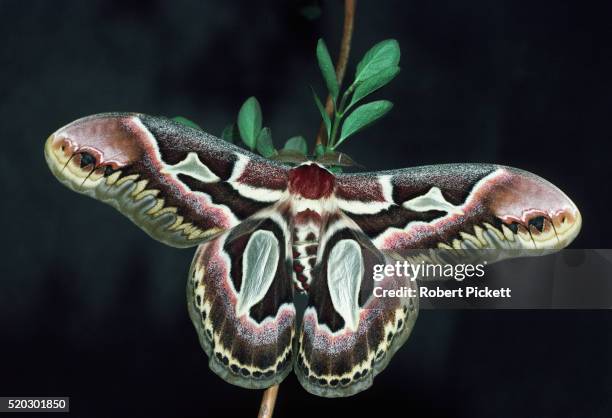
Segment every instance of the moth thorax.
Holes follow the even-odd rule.
[[[289,173],[289,190],[292,194],[296,194],[307,199],[318,199],[330,196],[334,190],[335,182],[335,177],[329,171],[315,163],[301,165],[292,169]]]

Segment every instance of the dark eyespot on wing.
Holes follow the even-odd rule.
[[[115,171],[110,165],[106,165],[104,169],[104,176],[107,177],[113,174]]]
[[[529,220],[528,225],[533,225],[537,230],[541,232],[543,231],[545,218],[543,216],[539,216]]]
[[[519,233],[518,232],[518,228],[519,224],[515,222],[508,224],[509,229],[515,234]]]
[[[80,155],[81,153],[80,167],[83,168],[89,165],[93,165],[96,161],[94,157],[90,154],[86,152],[81,152]]]

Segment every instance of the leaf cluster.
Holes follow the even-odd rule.
[[[318,144],[314,147],[314,157],[319,161],[335,171],[341,171],[340,166],[354,165],[353,161],[345,154],[340,153],[335,150],[349,138],[383,117],[392,109],[393,105],[389,100],[377,100],[361,104],[366,97],[386,85],[399,74],[400,51],[398,42],[393,39],[383,41],[373,46],[363,57],[357,65],[353,81],[342,93],[329,52],[323,40],[319,39],[316,50],[317,62],[333,104],[331,115],[327,113],[323,104],[313,89],[312,94],[324,124],[327,137],[326,145]],[[237,121],[225,127],[221,135],[225,141],[241,145],[267,158],[293,163],[298,163],[309,158],[307,142],[304,136],[294,136],[286,140],[282,149],[276,149],[273,141],[271,129],[263,125],[263,116],[261,106],[256,97],[249,97],[242,105],[238,113]],[[172,118],[178,122],[196,129],[201,129],[197,124],[183,117]]]
[[[318,43],[316,53],[319,66],[333,104],[332,115],[328,115],[320,99],[313,90],[314,99],[326,129],[327,137],[326,151],[335,149],[350,137],[380,119],[392,109],[393,103],[387,100],[377,100],[357,106],[364,98],[386,85],[398,75],[399,71],[400,49],[397,41],[393,39],[383,41],[373,46],[358,63],[355,73],[354,80],[341,96],[340,89],[328,50],[323,40],[321,38]]]

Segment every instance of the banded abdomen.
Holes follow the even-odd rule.
[[[314,210],[310,209],[306,209],[295,214],[292,235],[293,265],[293,279],[296,289],[302,291],[308,291],[312,278],[312,271],[316,263],[322,219],[321,214]]]
[[[293,253],[293,279],[296,289],[300,291],[308,291],[313,277],[313,270],[316,263],[321,231],[330,213],[337,209],[333,192],[335,185],[335,177],[329,171],[315,163],[306,163],[292,169],[289,173],[289,191],[292,197],[293,223],[291,240]]]

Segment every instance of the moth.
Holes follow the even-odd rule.
[[[408,298],[383,301],[372,296],[372,281],[367,274],[373,264],[387,262],[387,251],[442,248],[477,248],[558,249],[570,244],[581,227],[580,211],[564,193],[543,179],[520,169],[488,164],[449,164],[359,174],[334,174],[313,161],[293,167],[267,160],[203,132],[168,119],[133,113],[108,113],[82,118],[54,132],[45,143],[46,162],[57,179],[73,190],[112,205],[157,240],[174,247],[198,246],[190,269],[187,287],[188,310],[212,370],[227,382],[246,388],[262,389],[280,383],[293,369],[306,391],[325,397],[349,396],[368,388],[408,337],[417,317],[418,299]],[[297,318],[293,295],[304,292],[309,300],[301,318]]]

